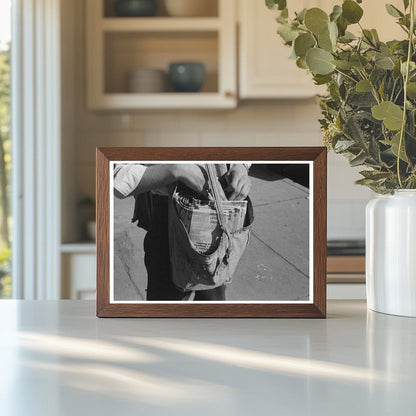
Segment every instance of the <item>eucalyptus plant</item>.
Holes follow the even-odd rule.
[[[365,170],[361,171],[362,178],[356,182],[382,194],[391,193],[400,188],[416,189],[416,84],[414,0],[403,0],[403,7],[400,9],[390,4],[383,6],[404,32],[404,39],[381,42],[376,29],[364,28],[359,24],[364,13],[361,6],[362,0],[346,0],[334,6],[329,14],[319,8],[303,9],[290,17],[286,0],[266,0],[266,5],[271,9],[278,10],[278,33],[286,44],[292,48],[292,55],[296,60],[296,65],[310,72],[315,83],[327,86],[327,94],[319,98],[323,117],[320,121],[325,145],[336,152],[347,157],[351,166],[366,166]],[[357,36],[348,30],[353,25],[357,26]]]

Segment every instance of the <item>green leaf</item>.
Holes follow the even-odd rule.
[[[319,48],[313,48],[308,51],[306,55],[306,62],[310,71],[315,75],[317,74],[322,75],[326,75],[334,71],[335,65],[332,63],[333,59],[333,55],[329,52]]]
[[[329,75],[323,75],[315,74],[313,78],[315,85],[323,85],[329,83],[331,80],[331,76]]]
[[[331,39],[328,26],[327,25],[327,29],[319,34],[318,37],[318,43],[320,48],[325,50],[329,52],[333,52],[334,50],[334,45]]]
[[[407,94],[408,98],[415,100],[416,100],[416,82],[411,82],[407,84]]]
[[[297,58],[296,55],[294,48],[294,44],[292,42],[291,55],[290,53],[289,59],[293,59],[295,60]]]
[[[409,111],[409,114],[407,114],[407,127],[409,132],[409,136],[414,140],[416,140],[415,133],[416,135],[416,109],[413,109]]]
[[[392,16],[397,18],[405,16],[404,15],[401,11],[391,4],[386,4],[385,7],[388,13]]]
[[[410,27],[410,14],[406,14],[405,16],[398,19],[399,24],[404,26],[409,29]]]
[[[272,10],[282,10],[286,8],[287,6],[287,1],[285,0],[265,0],[265,3],[268,8]]]
[[[386,98],[385,90],[386,84],[386,80],[387,79],[383,78],[378,90],[380,96],[384,101]]]
[[[369,186],[374,183],[374,180],[370,179],[358,179],[360,180],[356,180],[355,183],[356,184],[358,185]]]
[[[304,24],[310,31],[316,35],[318,35],[326,30],[327,30],[327,25],[329,20],[327,15],[322,9],[318,8],[312,8],[307,10],[305,15]]]
[[[406,75],[406,62],[402,63],[401,64],[400,70],[403,77],[407,76]],[[409,73],[411,73],[416,70],[416,64],[414,62],[410,62],[409,65]]]
[[[305,7],[301,12],[297,13],[296,16],[297,20],[302,23],[304,22],[305,15],[307,10]]]
[[[338,28],[336,24],[337,23],[331,22],[328,24],[329,34],[330,38],[332,43],[334,46],[335,47],[337,43],[338,33]]]
[[[337,152],[344,152],[349,149],[349,148],[355,144],[353,141],[349,140],[338,140],[334,146],[334,151]]]
[[[352,106],[361,107],[370,108],[377,104],[377,103],[372,93],[351,93],[348,98],[348,104]]]
[[[377,42],[379,42],[380,41],[377,30],[375,29],[371,29],[371,32],[373,36],[373,39]]]
[[[277,5],[274,0],[265,0],[266,7],[268,7],[270,9],[274,9]]]
[[[354,158],[350,160],[350,166],[353,167],[355,167],[364,164],[367,158],[367,155],[363,152],[362,151],[359,155]]]
[[[374,136],[371,136],[369,142],[369,151],[371,158],[372,158],[375,165],[378,166],[380,165],[381,157],[381,155],[379,146],[378,141]]]
[[[351,70],[352,68],[352,66],[350,62],[342,60],[333,60],[332,63],[338,68],[342,70]]]
[[[360,149],[366,148],[366,140],[363,131],[361,127],[362,123],[362,119],[356,114],[349,117],[346,121],[344,125],[344,132],[347,138],[355,142],[355,143]]]
[[[342,7],[338,5],[335,5],[333,8],[333,10],[329,17],[331,22],[335,22],[342,14]]]
[[[352,55],[349,61],[353,67],[359,70],[362,70],[368,63],[368,61],[362,56],[358,54],[353,54],[355,55]]]
[[[285,19],[285,17],[281,15],[277,17],[276,20],[279,24],[288,24],[288,21],[286,17]]]
[[[379,57],[376,57],[375,62],[376,67],[386,70],[393,70],[395,65],[395,62],[394,62],[392,57],[381,56],[377,56]]]
[[[369,179],[376,180],[384,179],[390,176],[392,174],[389,172],[382,172],[375,170],[371,170],[367,171],[363,171],[359,172],[365,179]]]
[[[391,149],[394,155],[397,157],[399,153],[400,136],[400,132],[398,132],[392,139],[390,142],[384,143],[391,146]],[[404,161],[408,163],[408,160],[405,149],[405,140],[403,140],[402,145],[400,149],[400,154],[399,158]]]
[[[364,80],[359,81],[356,85],[356,91],[360,93],[363,92],[371,92],[372,88],[371,87],[371,83],[367,80],[364,79]]]
[[[372,114],[375,119],[383,121],[387,129],[394,131],[400,130],[402,125],[403,111],[400,106],[397,105],[390,101],[384,101],[379,104],[374,106],[372,109]]]
[[[363,10],[355,1],[349,0],[345,0],[342,6],[343,11],[342,15],[349,24],[353,24],[358,23],[363,15]]]
[[[288,44],[296,39],[298,35],[298,32],[292,29],[292,27],[288,24],[280,24],[277,31],[284,41]]]
[[[287,1],[285,0],[280,0],[280,1],[278,0],[278,9],[281,10],[285,10],[283,9],[287,8]]]
[[[371,45],[375,43],[372,32],[369,30],[365,29],[361,32],[363,33],[364,40]]]
[[[307,52],[316,45],[316,42],[314,38],[311,34],[307,33],[301,33],[296,39],[294,43],[294,48],[295,52],[298,57],[305,57]]]
[[[409,0],[403,0],[403,2],[405,10],[409,7]]]
[[[397,80],[400,76],[401,78],[401,65],[400,60],[398,60],[395,65],[392,74],[394,79]]]
[[[296,61],[297,68],[298,67],[302,69],[308,69],[305,58],[303,57],[298,57]]]
[[[345,35],[347,27],[348,27],[348,23],[342,14],[337,20],[336,22],[338,29],[339,33],[341,37]]]
[[[349,31],[345,31],[344,35],[339,38],[338,41],[344,43],[348,43],[356,39],[356,36],[350,32]],[[337,28],[339,32],[339,28],[337,24]]]

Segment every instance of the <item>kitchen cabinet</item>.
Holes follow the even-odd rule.
[[[95,243],[77,243],[75,244],[63,244],[61,247],[61,264],[62,270],[61,293],[61,298],[65,299],[80,300],[95,300],[96,296],[96,266]]]
[[[91,243],[77,243],[75,244],[64,244],[61,249],[62,255],[62,289],[61,298],[75,300],[96,300],[96,262],[95,245]],[[365,277],[363,267],[363,258],[358,259],[358,262],[353,262],[358,268],[351,267],[351,262],[346,267],[345,263],[350,260],[343,258],[334,258],[328,257],[328,272],[327,299],[366,299],[365,286]]]
[[[313,85],[312,77],[303,70],[297,67],[294,60],[289,58],[292,50],[284,45],[282,40],[277,34],[276,11],[268,10],[263,1],[243,0],[238,0],[239,12],[239,94],[241,99],[277,99],[308,98],[325,92],[325,88]],[[362,25],[369,28],[376,28],[382,41],[394,38],[403,38],[403,33],[392,17],[388,15],[383,4],[378,0],[367,0],[361,4],[364,10]],[[289,3],[290,11],[299,11],[304,8],[319,7],[329,13],[332,9],[334,4],[341,4],[341,1],[325,0],[300,0],[293,4]],[[403,5],[401,0],[392,0],[391,3],[402,9]],[[358,25],[348,27],[353,33],[360,30]]]
[[[86,25],[87,33],[87,101],[89,109],[116,109],[205,108],[218,109],[235,107],[237,103],[236,30],[236,5],[234,1],[226,0],[206,0],[219,3],[217,16],[205,17],[173,17],[162,15],[151,17],[115,17],[108,2],[103,0],[88,0]],[[205,81],[201,91],[193,93],[177,93],[167,88],[166,92],[152,93],[129,93],[127,79],[130,71],[141,68],[157,69],[167,71],[169,63],[176,61],[198,61],[204,63],[206,74]]]
[[[239,0],[239,94],[242,99],[279,99],[306,98],[315,96],[323,90],[314,85],[311,76],[301,69],[297,67],[294,60],[289,58],[291,51],[283,42],[277,34],[276,11],[268,10],[263,1]],[[317,7],[328,9],[325,4],[332,3],[327,0],[298,0],[296,4],[296,11],[304,8]]]

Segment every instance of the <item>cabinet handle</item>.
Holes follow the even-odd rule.
[[[232,98],[234,97],[234,93],[231,91],[225,91],[224,95],[225,95],[226,98]]]

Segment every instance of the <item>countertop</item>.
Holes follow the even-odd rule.
[[[0,416],[129,415],[332,415],[416,415],[416,319],[391,316],[368,311],[363,301],[329,301],[327,320],[283,319],[101,319],[95,318],[95,301],[0,301]]]

